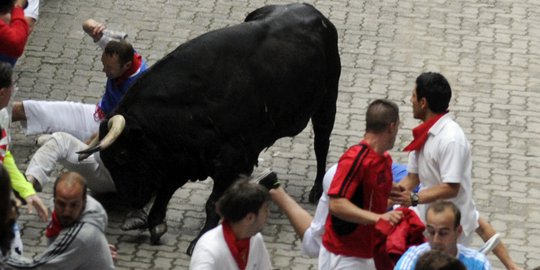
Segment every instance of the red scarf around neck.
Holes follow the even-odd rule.
[[[413,141],[402,150],[405,151],[413,151],[421,149],[427,140],[430,128],[443,116],[447,113],[449,112],[447,110],[447,112],[440,114],[438,114],[413,129]]]
[[[222,223],[222,225],[225,241],[229,249],[239,268],[242,270],[246,269],[248,259],[250,243],[250,238],[243,239],[237,240],[235,235],[228,221],[224,220]]]
[[[57,215],[55,211],[53,211],[51,215],[51,220],[46,229],[46,237],[49,238],[56,237],[61,231],[63,229],[57,217]]]

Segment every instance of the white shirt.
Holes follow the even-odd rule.
[[[322,245],[322,235],[324,234],[326,218],[327,218],[329,210],[329,204],[328,206],[329,197],[327,193],[330,185],[334,177],[337,167],[337,163],[327,170],[323,179],[323,192],[317,206],[315,214],[309,228],[305,231],[302,242],[302,254],[311,257],[318,257],[320,248]]]
[[[461,187],[457,196],[448,200],[454,203],[461,210],[461,223],[466,237],[470,236],[478,226],[478,221],[479,215],[472,197],[472,182],[471,178],[472,164],[470,145],[463,131],[457,123],[452,119],[449,113],[442,117],[430,128],[428,138],[424,146],[419,150],[411,152],[409,156],[408,172],[418,174],[420,181],[420,191],[444,183],[459,183]],[[429,204],[420,204],[418,207],[421,219],[425,222],[425,213]]]
[[[222,224],[207,232],[198,240],[191,258],[190,265],[190,269],[195,270],[211,270],[215,269],[226,270],[238,270],[239,268],[230,251],[224,238]],[[266,249],[262,235],[259,232],[250,239],[249,255],[246,270],[268,270],[272,268],[268,252]]]
[[[28,4],[26,8],[24,9],[24,13],[25,17],[30,17],[36,20],[37,22],[39,15],[39,9],[40,1],[38,0],[28,0],[27,2]]]

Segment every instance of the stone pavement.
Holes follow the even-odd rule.
[[[328,162],[333,164],[348,146],[358,142],[363,133],[365,108],[370,101],[377,98],[387,98],[397,102],[401,109],[402,127],[393,156],[398,162],[406,162],[406,155],[399,151],[411,138],[410,131],[418,122],[412,118],[409,100],[416,76],[423,71],[440,71],[447,77],[454,90],[452,111],[465,130],[473,146],[474,164],[474,196],[479,209],[501,234],[515,261],[528,270],[540,265],[540,181],[536,176],[540,171],[540,106],[540,3],[536,0],[340,0],[328,1],[310,1],[338,27],[342,66],[338,110]],[[241,22],[248,12],[270,2],[258,0],[111,0],[42,0],[40,20],[16,69],[19,89],[16,100],[27,99],[68,100],[95,103],[102,93],[105,77],[101,71],[100,52],[84,34],[80,26],[83,20],[91,17],[104,22],[112,29],[124,30],[129,33],[129,39],[139,51],[152,64],[180,44],[205,32]],[[204,217],[203,207],[212,183],[208,182],[190,183],[178,190],[169,205],[167,220],[169,229],[160,246],[150,246],[148,233],[124,233],[119,229],[123,208],[113,203],[106,205],[111,216],[107,237],[119,247],[120,259],[117,264],[118,269],[186,269],[190,258],[183,253],[202,224]],[[260,169],[270,167],[276,171],[289,192],[312,212],[314,207],[306,203],[310,186],[315,175],[315,160],[312,144],[313,134],[309,128],[296,137],[282,139],[261,155]],[[316,260],[300,256],[300,242],[285,217],[274,206],[267,226],[263,233],[275,267],[279,269],[316,269]],[[45,226],[33,215],[23,214],[20,219],[23,230],[26,256],[33,256],[47,245],[42,233]],[[13,138],[13,151],[21,169],[25,169],[31,155],[36,149],[33,137],[25,137],[16,123]],[[47,185],[43,195],[51,206],[51,185]],[[492,254],[491,260],[496,269],[504,269]],[[479,246],[478,236],[473,245]]]

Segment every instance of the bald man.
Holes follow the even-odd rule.
[[[105,211],[101,204],[87,194],[86,180],[80,174],[73,172],[67,172],[58,177],[54,185],[54,209],[51,220],[46,231],[46,235],[49,241],[49,246],[43,253],[30,260],[23,258],[11,258],[6,262],[15,268],[64,269],[114,269],[113,258],[113,253],[104,234],[108,219]]]

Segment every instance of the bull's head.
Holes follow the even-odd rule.
[[[136,122],[131,121],[127,121],[123,115],[118,114],[112,117],[106,122],[102,122],[100,129],[100,135],[101,141],[97,138],[93,140],[87,148],[78,152],[79,156],[79,160],[83,160],[93,154],[99,151],[99,156],[105,166],[108,170],[113,180],[120,195],[127,199],[134,205],[143,204],[149,200],[159,181],[150,181],[159,174],[157,172],[162,170],[156,167],[155,158],[147,158],[148,156],[155,157],[156,153],[149,150],[153,147],[153,143],[145,138],[141,133]]]
[[[125,118],[121,115],[116,115],[109,119],[108,124],[108,132],[106,136],[100,141],[98,135],[91,141],[87,149],[77,152],[79,156],[78,160],[81,161],[87,158],[92,154],[98,151],[104,150],[110,146],[120,135],[123,131],[125,127]]]

